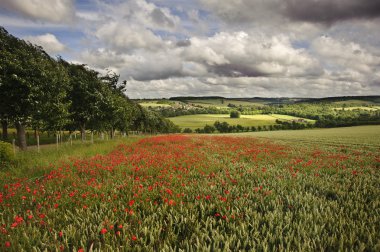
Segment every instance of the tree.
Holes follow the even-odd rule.
[[[207,133],[213,133],[215,131],[215,127],[214,127],[210,125],[205,124],[207,125],[204,126],[204,132]]]
[[[192,133],[193,132],[192,129],[188,128],[185,128],[183,131],[183,133]]]
[[[66,92],[66,85],[65,71],[61,68],[57,67],[57,62],[50,57],[41,47],[36,46],[10,35],[4,28],[0,28],[0,66],[1,70],[0,79],[0,96],[2,97],[0,105],[1,108],[0,115],[3,122],[13,121],[17,131],[18,144],[21,150],[26,150],[27,147],[25,133],[25,127],[29,124],[35,123],[39,121],[45,121],[54,116],[58,116],[64,118],[67,106],[64,100]]]
[[[242,125],[238,124],[237,126],[236,124],[236,128],[237,132],[244,131],[244,127]]]
[[[62,60],[60,62],[65,66],[69,74],[70,82],[70,86],[68,94],[68,99],[71,103],[69,110],[71,123],[74,127],[80,129],[82,142],[85,138],[85,132],[88,125],[99,125],[97,121],[101,118],[104,113],[102,110],[102,105],[104,105],[105,99],[110,99],[107,94],[103,93],[102,83],[99,78],[99,73],[86,67],[85,65],[81,65],[71,64]]]
[[[230,116],[230,118],[240,118],[240,112],[238,111],[231,111]]]
[[[227,122],[223,122],[221,123],[218,121],[217,120],[214,124],[214,127],[221,133],[225,133],[230,132],[230,127],[228,123]]]

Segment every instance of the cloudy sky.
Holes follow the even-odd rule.
[[[132,98],[149,98],[194,95],[200,96],[217,95],[228,97],[316,97],[350,95],[380,95],[380,0],[186,0],[0,0],[0,24],[14,35],[44,47],[53,56],[60,55],[66,60],[77,63],[84,63],[101,72],[110,69],[120,74],[122,79],[128,81],[127,95]]]

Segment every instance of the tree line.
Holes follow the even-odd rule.
[[[26,127],[33,128],[36,132],[43,131],[58,131],[67,130],[71,132],[79,130],[83,140],[86,130],[108,132],[112,138],[116,130],[126,133],[130,130],[150,132],[175,132],[179,129],[172,122],[153,111],[146,110],[126,96],[126,81],[119,82],[120,76],[110,71],[105,74],[101,74],[83,64],[72,64],[59,57],[55,59],[51,57],[40,47],[18,38],[8,33],[4,28],[0,26],[0,117],[2,128],[2,139],[8,139],[8,127],[16,127],[18,143],[21,150],[26,150]]]
[[[206,133],[208,134],[216,132],[223,133],[232,133],[247,132],[266,131],[289,130],[295,130],[315,128],[314,124],[302,122],[298,122],[290,120],[280,120],[276,119],[276,124],[272,125],[268,125],[248,126],[245,127],[239,124],[235,125],[230,125],[229,123],[225,122],[216,121],[213,125],[206,125],[202,128],[196,128],[194,131],[196,133]],[[185,133],[193,133],[192,129],[188,128],[184,128],[182,132]]]

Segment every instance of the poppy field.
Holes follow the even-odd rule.
[[[248,137],[181,135],[168,135],[143,138],[139,141],[118,145],[111,153],[84,158],[75,158],[52,164],[44,175],[36,178],[13,178],[2,184],[0,190],[0,251],[7,251],[215,251],[235,251],[239,250],[258,251],[335,251],[342,250],[365,251],[380,251],[380,153],[378,149],[352,148],[345,146],[323,146],[301,143],[279,143],[271,140]]]

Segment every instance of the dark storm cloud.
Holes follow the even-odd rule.
[[[191,45],[191,41],[189,40],[180,40],[182,41],[178,41],[176,44],[177,47],[187,47]]]
[[[165,13],[161,10],[157,8],[156,8],[152,11],[151,15],[153,22],[157,23],[156,24],[165,26],[170,27],[174,27],[175,25],[173,21],[165,15]]]
[[[265,23],[275,23],[279,24],[285,22],[284,18],[296,21],[305,21],[311,23],[321,23],[329,25],[339,21],[358,19],[371,19],[380,17],[380,0],[264,0],[266,1],[258,0],[222,1],[210,0],[199,0],[206,9],[212,13],[216,14],[220,18],[228,24],[248,24],[252,22],[262,21]]]
[[[219,76],[230,77],[259,77],[268,76],[268,74],[243,64],[223,64],[221,65],[209,66],[208,69],[210,72],[214,73]]]
[[[284,14],[288,17],[294,20],[330,24],[339,21],[354,19],[371,19],[380,17],[380,0],[314,0],[310,1],[300,0],[286,0],[286,6],[284,9]]]

